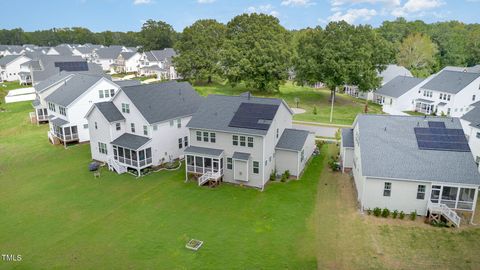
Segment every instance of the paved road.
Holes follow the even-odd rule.
[[[338,127],[321,126],[300,124],[293,124],[293,128],[307,130],[315,133],[316,136],[327,137],[335,137],[335,133],[337,132],[338,128]]]

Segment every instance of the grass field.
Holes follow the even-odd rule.
[[[299,108],[305,109],[307,113],[295,115],[294,120],[329,123],[331,104],[329,101],[330,91],[325,89],[316,89],[309,87],[303,87],[288,83],[280,87],[279,93],[268,93],[252,92],[253,96],[276,97],[283,98],[292,108],[296,107],[295,98],[299,98]],[[347,95],[341,94],[337,94],[335,103],[332,123],[337,124],[352,124],[357,114],[364,112],[364,100],[356,99]],[[249,90],[245,86],[241,85],[233,88],[228,85],[220,84],[214,84],[210,86],[194,86],[202,95],[214,94],[237,95]],[[382,113],[381,107],[377,104],[369,103],[369,113]],[[317,114],[313,114],[315,105],[317,109]]]

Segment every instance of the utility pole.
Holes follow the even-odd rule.
[[[336,86],[333,95],[332,93],[331,104],[331,108],[330,119],[330,123],[332,122],[333,118],[333,111],[334,103],[335,95],[337,87]]]

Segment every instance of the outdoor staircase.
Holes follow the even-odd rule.
[[[111,158],[109,158],[108,163],[109,170],[114,171],[115,171],[119,174],[121,174],[127,172],[127,167],[124,166],[118,163],[115,159]]]
[[[222,175],[221,172],[217,172],[215,173],[211,172],[207,172],[205,173],[199,177],[198,181],[198,185],[201,186],[210,180],[215,180],[219,179]]]
[[[446,219],[450,222],[456,227],[460,227],[461,218],[458,214],[446,205],[441,203],[429,203],[428,206],[429,215],[429,219],[434,219],[432,220],[440,221],[440,216],[444,217]]]

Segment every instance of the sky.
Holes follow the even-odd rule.
[[[456,20],[468,23],[480,23],[480,0],[232,0],[100,0],[0,0],[0,6],[16,12],[2,12],[0,19],[0,28],[10,29],[21,27],[26,31],[77,26],[85,27],[96,32],[108,30],[115,31],[139,31],[143,23],[148,19],[161,20],[171,24],[176,31],[181,31],[199,19],[212,18],[225,23],[238,14],[255,12],[270,14],[277,17],[283,26],[289,29],[299,29],[308,27],[323,26],[331,21],[344,20],[353,24],[370,24],[376,27],[386,20],[393,20],[400,15],[408,20],[415,20],[419,19],[429,23],[440,21]]]

